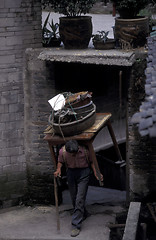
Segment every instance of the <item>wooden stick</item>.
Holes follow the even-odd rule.
[[[125,224],[108,224],[107,226],[112,229],[115,228],[124,228],[125,226]]]
[[[55,204],[56,209],[57,225],[57,229],[59,232],[60,228],[60,221],[59,216],[58,201],[58,193],[57,189],[58,191],[56,179],[54,176],[54,188]],[[54,170],[56,171],[57,166],[56,159],[53,146],[49,143],[50,152],[51,152],[52,159],[54,166]]]
[[[60,228],[60,221],[59,214],[58,203],[58,199],[57,184],[55,176],[54,178],[54,188],[55,202],[56,210],[57,224],[57,229],[59,232]]]
[[[156,222],[156,217],[154,213],[153,208],[150,203],[147,203],[148,208],[155,222]]]
[[[102,181],[101,180],[101,176],[100,171],[96,157],[96,155],[93,147],[91,142],[88,142],[87,144],[89,149],[90,155],[92,159],[93,163],[95,167],[96,173],[99,179],[99,185],[102,186],[104,185]]]
[[[114,144],[115,150],[118,157],[121,162],[123,160],[118,146],[115,135],[113,129],[111,125],[111,122],[108,120],[107,126],[111,137]]]

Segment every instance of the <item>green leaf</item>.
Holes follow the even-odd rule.
[[[60,12],[58,13],[63,14],[67,16],[77,16],[83,14],[81,13],[86,14],[88,12],[96,1],[97,0],[42,0],[43,6],[51,6],[54,10],[56,12]]]

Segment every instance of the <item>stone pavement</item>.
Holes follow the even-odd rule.
[[[106,226],[110,223],[114,223],[116,214],[124,210],[125,198],[126,193],[121,191],[97,187],[89,187],[86,203],[87,210],[91,215],[84,221],[82,225],[82,229],[79,236],[74,238],[70,237],[71,225],[71,217],[72,207],[68,190],[63,191],[63,203],[59,206],[60,222],[61,227],[60,231],[57,231],[56,217],[56,213],[55,206],[36,206],[32,207],[22,206],[12,207],[14,208],[0,210],[0,240],[34,240],[32,239],[41,240],[68,240],[72,239],[87,240],[109,240],[109,228]]]

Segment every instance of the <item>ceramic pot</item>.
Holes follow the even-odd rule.
[[[148,17],[139,17],[135,19],[128,19],[116,18],[115,23],[115,38],[120,44],[121,45],[127,44],[127,46],[135,48],[144,46],[146,43],[146,39],[149,33],[149,26]]]
[[[92,17],[88,16],[79,16],[77,17],[60,17],[59,28],[59,33],[65,48],[70,49],[83,49],[87,48],[92,35]]]
[[[108,39],[106,42],[94,41],[93,44],[95,48],[95,49],[104,50],[108,50],[116,48],[115,47],[115,40],[113,39]]]

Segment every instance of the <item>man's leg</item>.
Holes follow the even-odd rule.
[[[72,224],[74,228],[80,229],[82,221],[83,221],[84,217],[85,207],[85,203],[88,187],[89,178],[90,174],[90,169],[88,168],[84,169],[80,169],[79,175],[77,181],[78,186],[77,188],[77,192],[74,211],[72,218]]]
[[[76,172],[72,169],[68,169],[67,174],[68,186],[72,202],[74,209],[75,207],[76,198],[77,192],[77,185],[75,175],[76,177]]]

